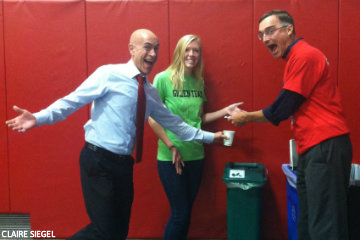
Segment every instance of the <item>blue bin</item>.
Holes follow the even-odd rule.
[[[287,209],[288,231],[288,240],[297,240],[297,225],[299,213],[299,205],[297,192],[296,187],[296,172],[295,170],[291,170],[290,165],[291,164],[284,164],[283,163],[282,168],[283,171],[286,176],[287,182],[286,180],[287,202]]]

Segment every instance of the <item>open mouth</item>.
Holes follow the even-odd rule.
[[[275,52],[277,48],[277,44],[271,44],[266,47],[270,50],[270,52],[274,53]]]
[[[144,59],[144,62],[148,64],[153,64],[153,61],[151,60]]]
[[[144,63],[149,66],[150,66],[150,67],[154,65],[154,60],[144,59]]]

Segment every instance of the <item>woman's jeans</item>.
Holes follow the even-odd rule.
[[[200,186],[203,168],[203,160],[195,160],[193,161],[186,161],[181,175],[178,175],[174,166],[171,161],[158,161],[158,170],[159,176],[170,204],[171,214],[165,229],[163,240],[184,240],[186,239],[190,223],[192,207]]]

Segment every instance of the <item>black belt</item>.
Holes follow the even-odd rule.
[[[99,153],[106,156],[118,157],[125,158],[131,158],[131,155],[125,155],[117,154],[103,148],[97,146],[88,142],[85,142],[85,146],[86,148]]]

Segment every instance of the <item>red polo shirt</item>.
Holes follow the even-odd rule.
[[[285,68],[284,77],[284,89],[296,92],[303,96],[307,99],[292,116],[292,127],[297,145],[299,154],[305,153],[308,149],[321,142],[329,138],[349,133],[349,130],[345,123],[336,80],[330,73],[329,64],[324,54],[317,49],[307,44],[304,40],[300,40],[292,47],[286,58],[287,63]]]

